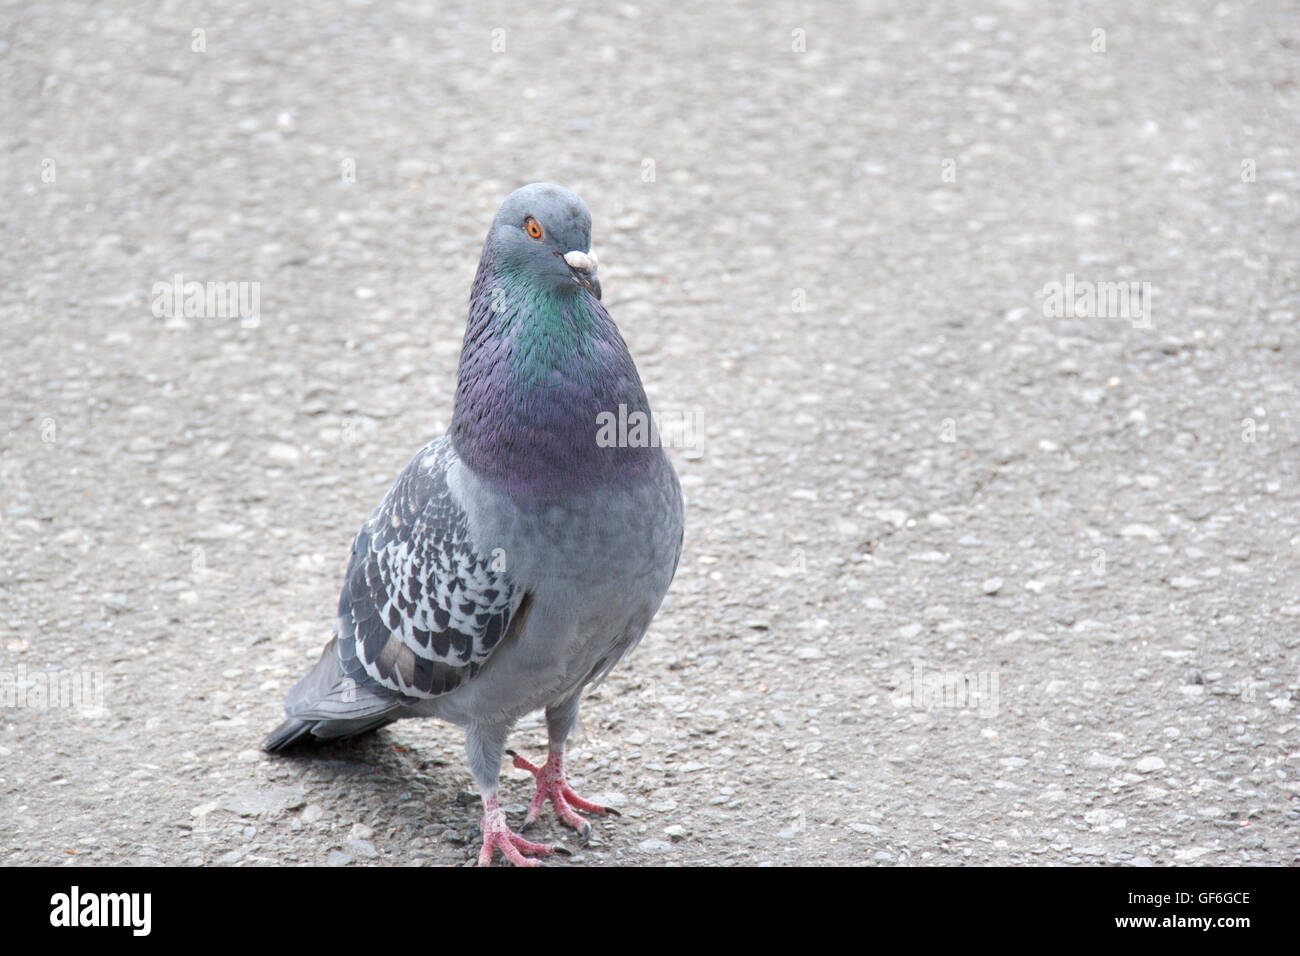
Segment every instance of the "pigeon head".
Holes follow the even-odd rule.
[[[500,267],[563,296],[585,290],[599,299],[601,288],[597,275],[597,259],[590,247],[591,216],[584,201],[570,190],[548,183],[534,183],[520,188],[508,196],[495,217],[486,244],[493,248]]]
[[[590,250],[590,212],[576,193],[554,185],[536,182],[507,196],[489,231],[471,291],[468,317],[460,361],[451,436],[462,461],[479,474],[522,496],[561,497],[581,488],[627,480],[661,466],[662,448],[646,443],[609,445],[598,440],[600,422],[610,414],[642,415],[649,422],[649,407],[637,370],[617,327],[601,303],[595,257]]]

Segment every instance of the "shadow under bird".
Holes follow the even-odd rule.
[[[465,727],[467,757],[483,804],[481,865],[490,865],[496,848],[515,865],[538,865],[534,857],[566,850],[524,839],[509,828],[498,801],[498,778],[504,754],[535,775],[537,788],[524,824],[532,824],[549,799],[561,821],[588,837],[591,825],[577,812],[615,813],[574,793],[565,780],[563,756],[584,688],[603,677],[643,636],[675,573],[682,546],[683,504],[677,475],[657,440],[628,447],[597,440],[601,416],[650,412],[643,386],[624,341],[601,302],[587,206],[573,191],[538,182],[511,193],[493,220],[474,279],[451,428],[417,453],[355,537],[334,631],[319,661],[286,697],[286,720],[268,736],[263,747],[272,753],[302,742],[352,737],[406,717],[437,717]],[[508,735],[520,716],[544,708],[549,738],[549,759],[540,767],[505,749]]]

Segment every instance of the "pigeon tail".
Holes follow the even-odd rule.
[[[401,701],[345,676],[334,637],[328,643],[315,667],[294,686],[287,698],[285,708],[288,718],[265,738],[262,748],[267,752],[277,752],[299,743],[324,741],[356,736],[379,728],[403,716]]]
[[[283,722],[267,736],[263,743],[263,750],[269,753],[276,753],[302,743],[319,743],[356,736],[379,729],[396,720],[397,716],[386,716],[367,721],[355,719],[349,720],[306,720],[291,718]]]

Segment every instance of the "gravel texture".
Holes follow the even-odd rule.
[[[308,756],[273,760],[257,750],[290,687],[325,642],[351,538],[413,451],[448,425],[469,283],[490,217],[512,187],[542,178],[575,188],[591,206],[605,292],[659,411],[694,426],[673,451],[687,497],[687,545],[669,599],[640,649],[588,698],[569,764],[575,790],[620,808],[584,849],[549,816],[537,832],[579,850],[572,864],[1291,864],[1300,852],[1300,548],[1297,313],[1300,308],[1300,20],[1292,3],[1074,3],[1052,8],[1018,0],[1000,3],[564,6],[468,3],[224,4],[3,4],[0,49],[0,859],[12,864],[463,864],[480,814],[455,727],[414,721]],[[257,318],[169,311],[154,286],[184,281],[257,283]],[[1117,314],[1118,302],[1053,309],[1051,282],[1142,282],[1144,316]],[[59,675],[87,677],[90,708],[40,696]],[[517,822],[532,789],[528,773],[505,769],[502,799]],[[537,758],[546,738],[538,719],[520,725],[511,746]]]

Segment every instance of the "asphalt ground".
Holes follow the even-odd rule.
[[[589,696],[568,765],[575,790],[620,808],[584,849],[551,818],[537,832],[579,850],[572,864],[1292,864],[1300,820],[1297,356],[1300,17],[1288,2],[1001,4],[574,5],[557,8],[490,3],[203,4],[8,4],[0,9],[0,852],[5,864],[462,864],[473,856],[478,809],[456,727],[413,721],[308,757],[268,758],[257,746],[327,636],[352,536],[413,452],[448,426],[469,284],[491,215],[513,187],[541,178],[576,189],[591,207],[606,303],[624,333],[661,420],[682,424],[671,450],[687,495],[686,549],[668,600],[640,648]],[[504,769],[503,799],[516,823],[532,791],[526,772]],[[177,278],[234,294],[184,307],[169,292]],[[546,734],[536,718],[520,725],[511,746],[537,758]]]

